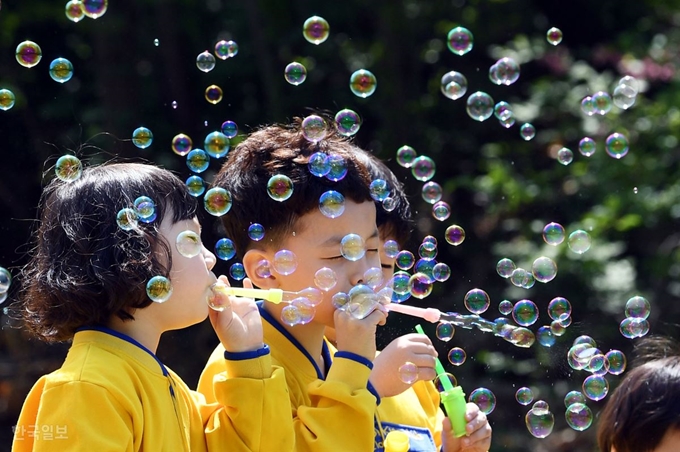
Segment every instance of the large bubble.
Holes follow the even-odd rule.
[[[324,18],[317,16],[311,16],[303,23],[303,37],[309,42],[313,44],[318,45],[328,40],[330,28],[328,22]]]
[[[72,155],[64,155],[58,159],[55,165],[55,174],[58,179],[67,182],[72,182],[80,178],[82,174],[82,163],[78,158]]]
[[[56,58],[50,63],[49,70],[50,77],[55,81],[59,83],[64,83],[68,81],[72,78],[74,71],[73,65],[68,59],[62,58]]]
[[[486,388],[481,387],[474,390],[470,393],[468,401],[476,404],[483,413],[487,415],[494,411],[496,404],[496,398],[492,391]]]
[[[153,301],[158,303],[162,303],[168,300],[172,294],[173,291],[171,283],[169,279],[163,276],[153,276],[147,283],[146,288],[146,292],[149,298]]]
[[[377,85],[377,79],[373,73],[364,69],[360,69],[353,73],[350,78],[350,88],[353,94],[359,97],[365,98],[370,96],[375,92]]]
[[[440,89],[443,95],[450,99],[456,100],[462,97],[466,94],[468,86],[468,81],[464,75],[455,71],[451,71],[442,76],[440,84]]]
[[[466,111],[471,118],[481,122],[486,120],[492,116],[494,112],[494,102],[492,97],[484,92],[478,91],[468,96]]]
[[[285,201],[292,196],[294,189],[293,181],[287,176],[283,174],[278,174],[271,177],[270,178],[267,184],[267,192],[270,198],[276,201],[281,202]]]
[[[464,301],[464,305],[471,313],[476,314],[480,314],[484,312],[489,308],[490,302],[490,297],[484,290],[480,289],[472,289],[465,294]]]
[[[447,43],[449,50],[455,54],[462,56],[472,50],[474,41],[472,33],[467,28],[461,27],[455,27],[449,31],[447,38]]]
[[[232,203],[232,197],[229,191],[220,187],[213,187],[204,194],[204,209],[210,214],[214,216],[221,216],[227,213],[231,209]]]
[[[352,261],[357,261],[364,257],[366,250],[366,245],[362,237],[356,234],[351,233],[346,235],[345,235],[341,241],[340,248],[342,256],[346,259]]]
[[[289,275],[293,273],[296,269],[298,264],[297,257],[292,251],[288,250],[280,250],[275,253],[273,263],[273,267],[275,271],[282,275]]]
[[[304,65],[298,62],[292,62],[287,65],[284,70],[284,77],[287,82],[292,85],[296,86],[302,84],[306,80],[307,76],[307,71]]]
[[[144,127],[139,127],[133,131],[132,136],[132,141],[135,146],[141,149],[145,149],[151,145],[153,141],[153,134],[148,128]]]
[[[419,156],[414,159],[410,167],[413,175],[417,180],[424,182],[428,181],[434,177],[436,170],[436,165],[434,161],[430,157],[422,155],[424,156]]]
[[[335,126],[338,134],[349,137],[355,135],[358,131],[361,125],[361,118],[354,110],[348,109],[344,109],[337,112],[334,119],[335,121]]]
[[[16,59],[19,64],[24,67],[30,68],[35,66],[41,61],[42,55],[42,51],[39,45],[32,41],[22,41],[17,47],[15,53]]]

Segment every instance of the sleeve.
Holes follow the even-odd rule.
[[[69,382],[44,390],[44,380],[40,380],[33,388],[26,399],[16,427],[35,432],[32,437],[24,433],[22,441],[16,435],[12,450],[16,452],[30,451],[39,452],[55,451],[60,452],[90,450],[100,452],[133,451],[133,427],[132,418],[105,388],[90,383],[80,382]],[[45,435],[49,431],[50,437]]]

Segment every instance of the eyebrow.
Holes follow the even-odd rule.
[[[320,247],[325,247],[336,246],[341,243],[342,239],[346,236],[344,235],[334,235],[322,243],[321,242]],[[366,241],[374,239],[379,237],[379,233],[377,228],[376,228],[373,233]]]

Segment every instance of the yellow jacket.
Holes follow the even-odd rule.
[[[127,336],[109,329],[98,327],[77,332],[63,366],[55,372],[44,376],[34,385],[23,406],[16,428],[12,451],[88,451],[97,452],[120,451],[205,451],[209,450],[252,451],[293,450],[292,422],[286,405],[288,398],[283,369],[271,367],[271,358],[265,349],[241,356],[242,360],[220,360],[231,377],[217,376],[213,392],[218,403],[207,404],[202,395],[189,389],[177,375],[165,367],[152,352]]]

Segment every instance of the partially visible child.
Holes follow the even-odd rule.
[[[680,452],[680,348],[674,340],[661,338],[641,339],[636,348],[641,364],[628,371],[619,385],[608,397],[608,402],[600,414],[598,424],[598,444],[602,452]]]
[[[73,341],[62,368],[40,378],[28,395],[18,420],[13,445],[13,451],[118,451],[293,450],[293,439],[284,371],[272,366],[269,351],[263,340],[261,321],[255,303],[212,294],[211,287],[218,280],[211,270],[216,257],[200,243],[200,226],[196,218],[196,201],[188,192],[185,185],[170,172],[150,165],[126,163],[86,168],[79,179],[69,183],[55,179],[45,188],[40,204],[40,221],[31,260],[23,270],[24,290],[18,308],[28,329],[46,342]],[[163,332],[183,328],[203,321],[208,316],[226,352],[220,360],[231,378],[215,378],[216,403],[207,404],[201,395],[190,390],[177,375],[161,363],[154,353]],[[136,198],[148,196],[155,205],[155,213],[144,222],[132,213],[118,215],[122,208],[133,208]],[[147,283],[157,275],[170,279],[171,294],[163,290],[163,285],[151,286],[154,302],[147,293]],[[222,312],[210,311],[207,304],[209,297],[225,307]],[[147,202],[145,216],[153,210]],[[35,429],[32,435],[24,434],[28,428]]]

